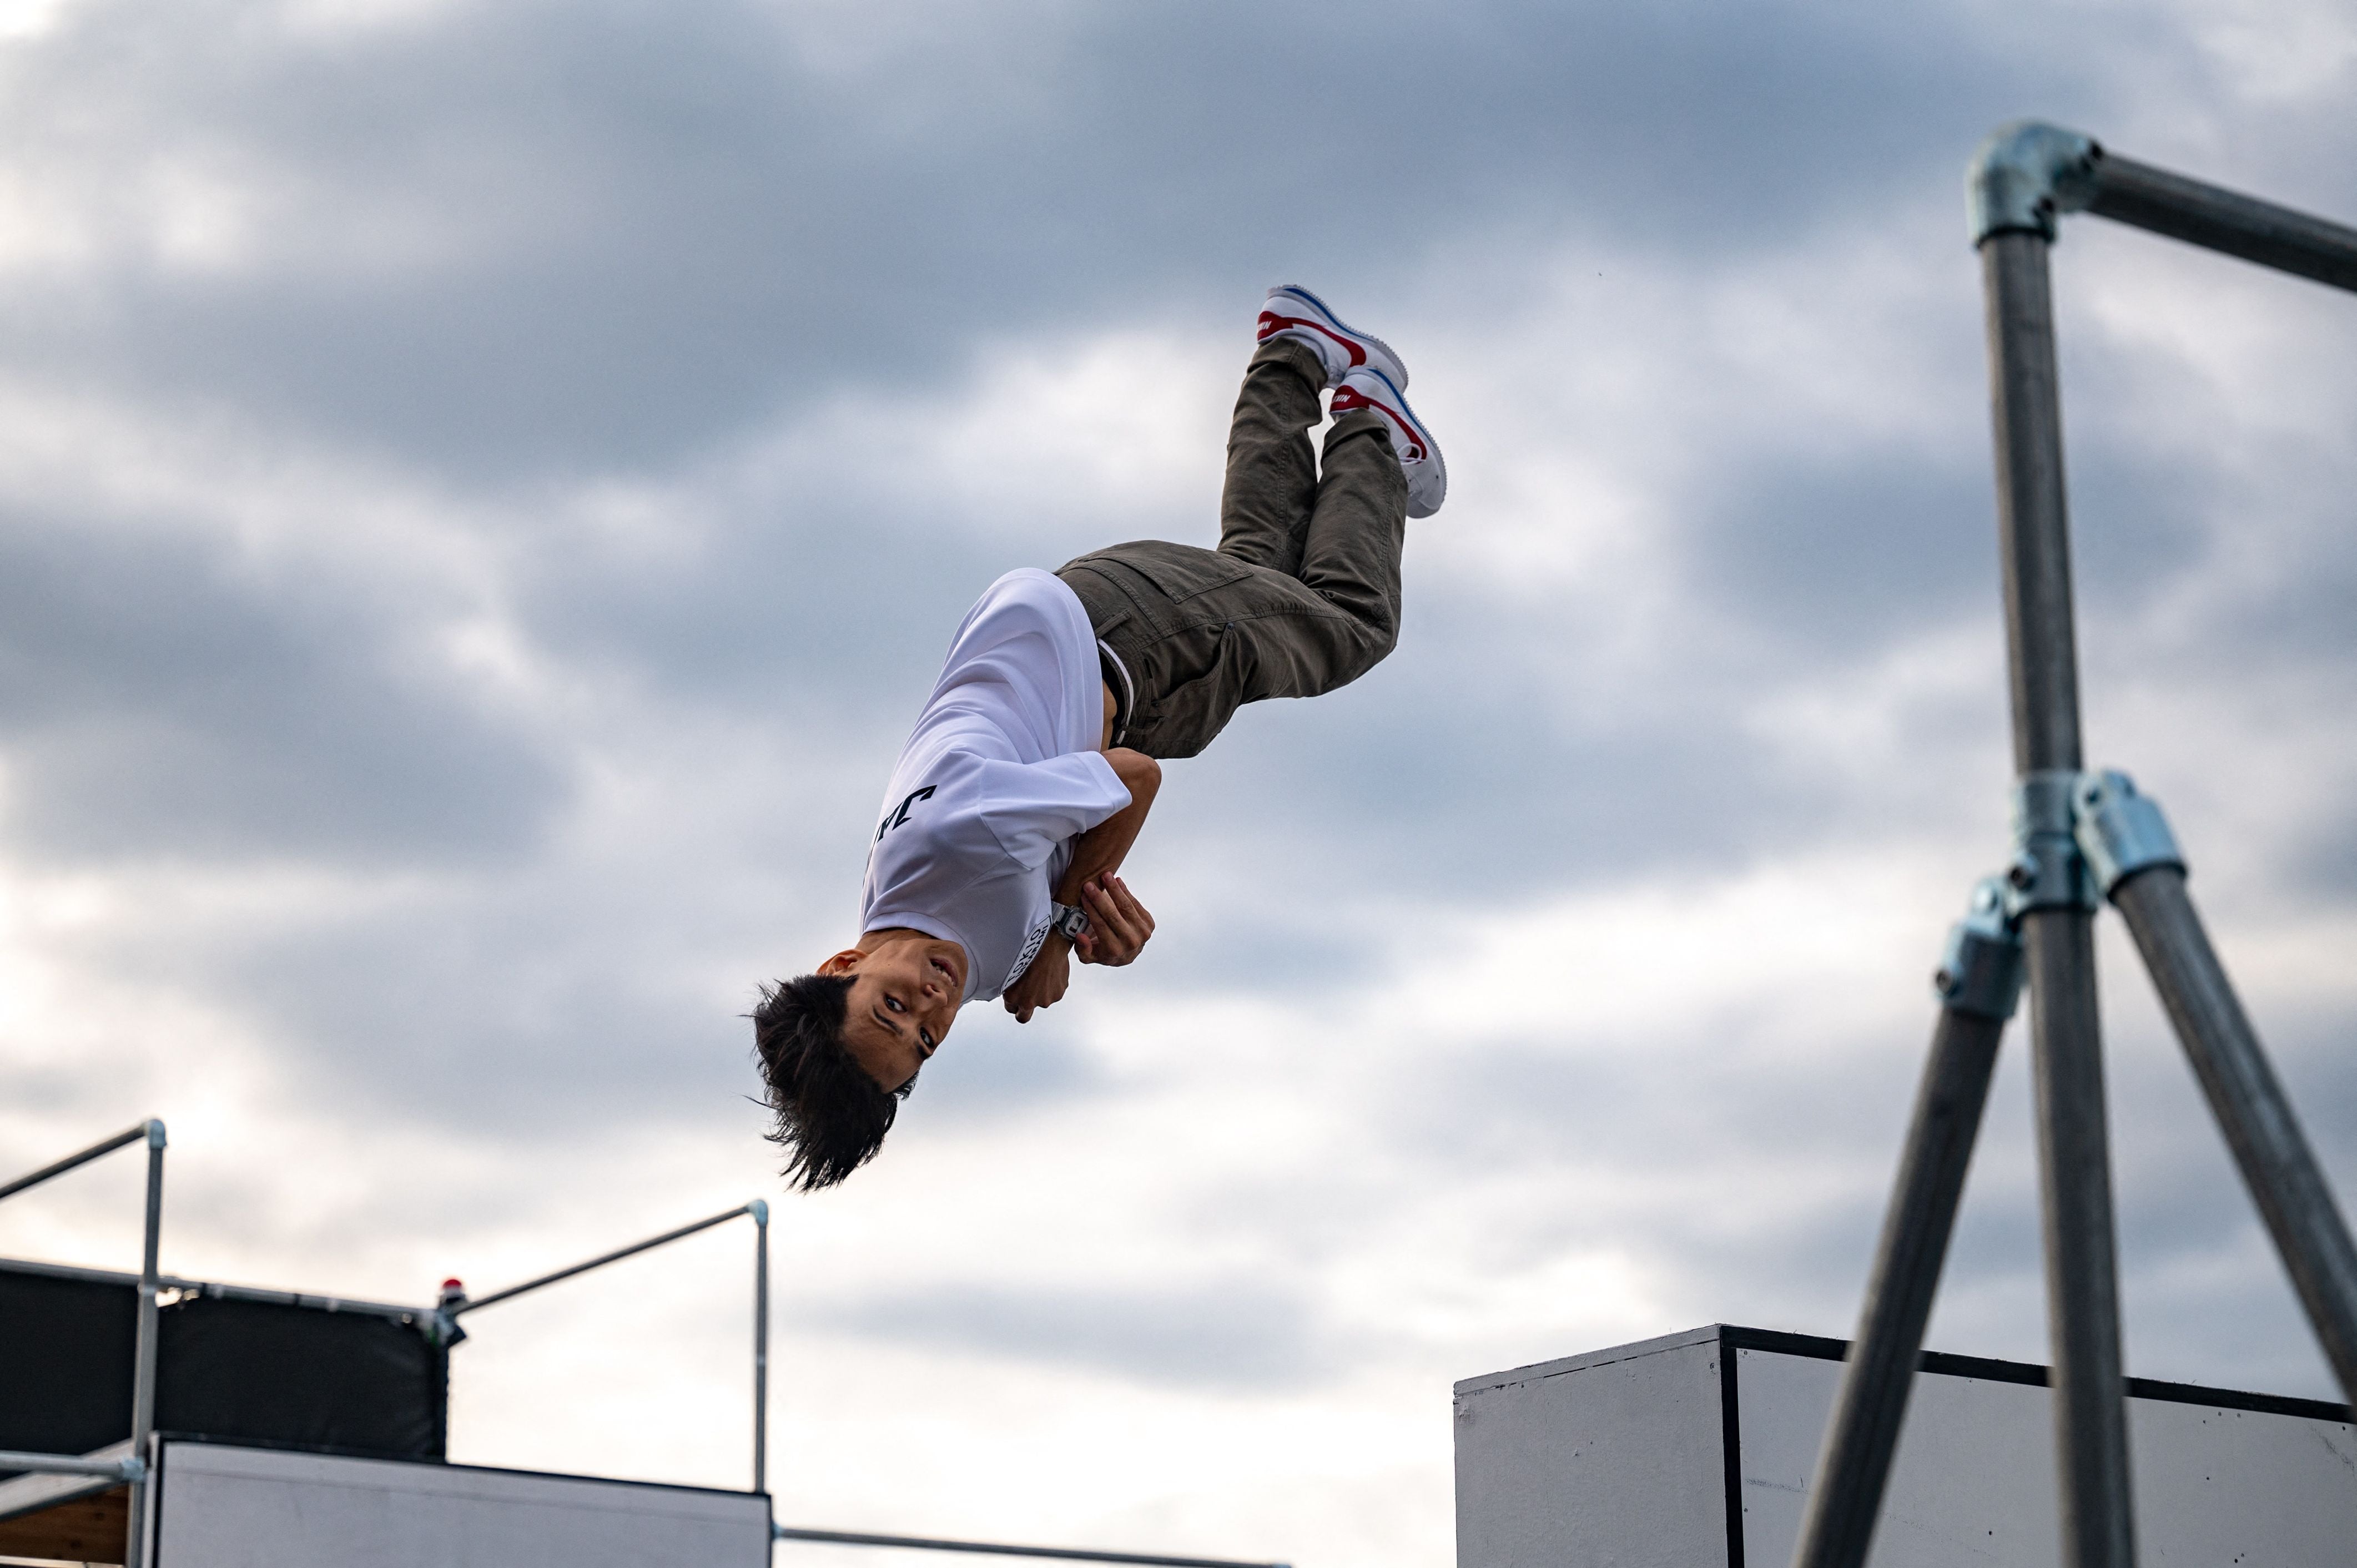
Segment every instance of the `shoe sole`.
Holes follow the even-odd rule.
[[[1412,492],[1407,515],[1414,520],[1434,516],[1445,501],[1448,485],[1446,462],[1438,444],[1405,399],[1402,386],[1378,369],[1374,373],[1383,381],[1396,409],[1386,406],[1384,412],[1405,425],[1424,446],[1426,454],[1425,461],[1437,480],[1438,498],[1420,511]]]
[[[1408,373],[1404,362],[1394,349],[1381,338],[1348,326],[1315,294],[1298,285],[1285,285],[1271,291],[1271,296],[1287,296],[1305,305],[1319,325],[1340,338],[1361,345],[1368,353],[1367,364],[1381,371],[1398,389],[1408,384]]]

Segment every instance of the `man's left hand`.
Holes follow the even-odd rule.
[[[1118,876],[1109,873],[1082,885],[1082,900],[1089,918],[1089,928],[1075,938],[1076,953],[1082,962],[1118,967],[1134,961],[1155,930],[1154,919]]]

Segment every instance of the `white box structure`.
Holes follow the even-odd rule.
[[[196,1442],[167,1441],[151,1498],[152,1562],[157,1568],[650,1568],[660,1563],[715,1568],[767,1568],[770,1549],[770,1499],[766,1495],[417,1462],[377,1460]]]
[[[1783,1568],[1791,1562],[1847,1345],[1843,1341],[1727,1326],[1716,1326],[1463,1380],[1455,1389],[1458,1568]],[[2357,1432],[2346,1405],[2130,1380],[2129,1424],[2139,1557],[2146,1564],[2300,1568],[2357,1563]],[[1869,1561],[1872,1568],[2055,1568],[2060,1561],[2050,1402],[2044,1367],[1932,1353],[1916,1380]]]

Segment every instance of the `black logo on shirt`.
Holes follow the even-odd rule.
[[[909,819],[910,809],[915,802],[933,797],[937,787],[925,786],[910,793],[900,804],[896,811],[889,813],[877,832],[876,841],[879,842],[886,832],[906,823]]]

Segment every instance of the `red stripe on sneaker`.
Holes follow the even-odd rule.
[[[1332,410],[1336,414],[1362,408],[1375,410],[1390,420],[1405,436],[1414,450],[1402,461],[1423,460],[1429,456],[1428,449],[1415,427],[1384,403],[1370,398],[1350,387],[1344,386],[1337,389],[1331,403]]]
[[[1365,352],[1357,341],[1313,319],[1284,317],[1266,309],[1261,314],[1258,340],[1264,341],[1275,333],[1291,328],[1307,328],[1321,333],[1343,347],[1349,352],[1351,367],[1355,368],[1367,362]]]

